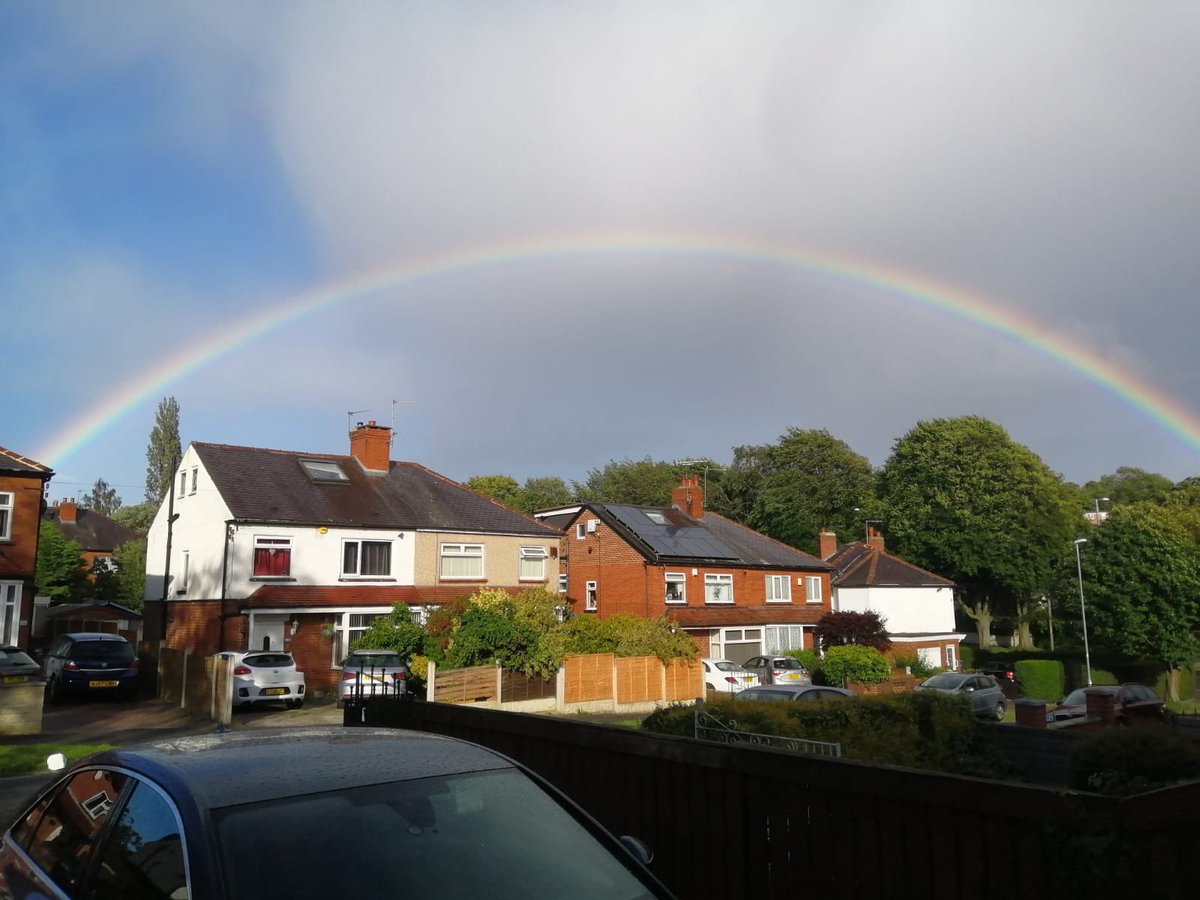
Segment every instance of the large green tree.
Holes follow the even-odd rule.
[[[555,476],[528,477],[522,486],[523,494],[521,510],[527,513],[532,513],[538,510],[562,506],[570,503],[573,498],[571,491],[563,479]]]
[[[711,472],[706,499],[707,508],[737,522],[748,524],[762,488],[765,472],[769,469],[772,445],[745,445],[733,447],[733,458],[729,465]]]
[[[64,602],[79,599],[88,592],[89,583],[84,569],[80,545],[68,539],[51,523],[44,521],[41,525],[36,561],[35,586],[37,595],[50,597],[52,602]]]
[[[1101,511],[1115,506],[1147,501],[1161,503],[1174,486],[1171,480],[1161,474],[1147,472],[1139,468],[1123,466],[1112,473],[1085,484],[1079,489],[1081,506],[1087,511],[1094,511],[1097,501],[1107,497],[1108,503],[1100,502]]]
[[[771,537],[810,552],[817,552],[817,534],[824,528],[833,528],[842,540],[857,539],[862,533],[862,522],[857,510],[865,506],[874,494],[874,474],[869,461],[827,431],[791,428],[770,448],[760,472],[759,490],[750,512],[749,524]]]
[[[1196,637],[1200,622],[1200,547],[1177,511],[1147,502],[1115,507],[1102,528],[1089,529],[1087,543],[1081,545],[1080,558],[1090,644],[1132,659],[1154,658],[1169,668],[1169,699],[1178,699],[1178,676],[1181,670],[1200,659],[1200,641]],[[1059,617],[1081,622],[1076,576],[1078,572],[1073,552],[1064,561],[1064,580],[1055,609]]]
[[[123,605],[139,611],[143,609],[146,563],[146,541],[143,537],[127,542],[115,548],[113,556],[117,569],[116,575],[118,584],[115,600]]]
[[[960,607],[975,622],[981,646],[991,646],[991,623],[997,614],[1011,615],[1019,626],[1022,646],[1032,645],[1029,628],[1038,600],[1054,584],[1056,571],[1081,519],[1073,498],[1058,476],[1033,452],[1012,440],[1002,427],[980,416],[923,421],[898,440],[880,475],[879,491],[889,543],[906,559],[956,582]]]
[[[120,507],[112,516],[114,521],[142,534],[147,533],[159,508],[154,504],[147,501],[139,504]]]
[[[174,397],[165,397],[160,402],[156,411],[155,424],[150,433],[147,451],[147,465],[145,485],[145,500],[157,508],[170,489],[182,452],[179,428],[179,405]]]
[[[84,499],[82,505],[86,508],[97,512],[105,516],[111,517],[121,506],[122,502],[115,489],[109,486],[105,480],[97,479],[88,495]]]
[[[640,460],[611,461],[601,469],[590,470],[584,483],[575,485],[576,499],[583,501],[592,501],[604,503],[664,507],[669,506],[672,491],[680,482],[681,475],[694,470],[682,465],[664,461],[655,461],[647,457]]]
[[[476,492],[488,497],[513,509],[520,509],[523,505],[523,494],[519,483],[511,477],[506,475],[478,475],[466,480],[465,486]]]

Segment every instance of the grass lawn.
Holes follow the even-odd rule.
[[[1167,701],[1166,708],[1173,712],[1191,714],[1196,714],[1200,713],[1200,702],[1193,700],[1183,700],[1179,701]]]
[[[68,764],[92,753],[112,748],[112,745],[96,745],[43,743],[11,746],[0,746],[0,776],[33,774],[49,772],[46,766],[46,758],[53,753],[62,753],[66,756]]]

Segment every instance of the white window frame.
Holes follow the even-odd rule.
[[[252,579],[256,580],[267,579],[291,579],[291,556],[294,550],[292,538],[284,535],[255,535],[253,543],[250,570]],[[269,575],[254,574],[254,561],[259,548],[274,550],[287,550],[289,554],[288,575]]]
[[[187,481],[187,474],[186,470],[180,470],[179,475],[179,483],[177,495],[177,498],[181,498],[185,496]]]
[[[953,671],[957,671],[959,667],[957,656],[956,647],[954,644],[948,644],[944,646],[944,652],[946,668]]]
[[[564,573],[560,573],[558,577],[558,592],[565,595],[568,591],[568,575]]]
[[[586,539],[587,533],[586,526],[586,522],[581,520],[576,523],[576,540],[582,540]]]
[[[686,605],[687,601],[687,575],[683,572],[664,572],[664,602],[669,605]],[[675,600],[670,598],[669,587],[675,584],[678,588],[678,596]]]
[[[485,552],[483,544],[454,543],[442,543],[439,549],[439,580],[449,581],[460,580],[478,581],[485,579]],[[447,575],[445,569],[445,563],[451,559],[479,559],[478,574]]]
[[[585,611],[594,612],[598,610],[598,585],[597,581],[587,581],[585,585]]]
[[[705,603],[713,605],[734,605],[734,590],[733,575],[729,573],[705,573]],[[728,590],[728,598],[714,599],[714,595],[720,596],[721,589],[727,586]]]
[[[175,593],[182,594],[187,593],[190,571],[190,549],[181,551],[182,558],[180,580],[180,586]]]
[[[518,580],[522,582],[529,582],[546,583],[546,561],[549,557],[549,552],[545,547],[533,546],[521,546],[518,553]],[[540,562],[540,573],[527,575],[522,570],[526,563]]]
[[[191,470],[191,478],[189,494],[192,495],[196,494],[198,482],[198,467],[193,467]]]
[[[340,567],[341,571],[341,577],[346,578],[377,579],[390,578],[392,571],[392,556],[391,549],[393,542],[391,541],[366,538],[342,539]],[[383,574],[362,574],[362,546],[366,543],[388,545],[388,571]],[[349,544],[357,545],[355,571],[346,571],[346,551]]]
[[[819,604],[823,602],[822,582],[820,576],[805,576],[805,591],[806,603],[813,604]]]
[[[765,599],[767,603],[784,604],[790,604],[792,600],[790,575],[765,575]]]
[[[23,586],[21,582],[12,581],[6,582],[0,580],[0,641],[8,645],[18,645],[20,622],[21,605]]]
[[[13,517],[15,501],[15,494],[11,492],[0,492],[0,540],[5,541],[11,540]]]
[[[354,640],[353,634],[360,634],[370,627],[370,622],[376,618],[388,615],[391,611],[387,608],[380,607],[338,612],[330,642],[331,646],[331,668],[340,669],[342,661],[348,651],[349,646]],[[365,624],[360,623],[351,624],[354,616],[367,616],[371,619]],[[413,610],[414,620],[417,616],[417,611]]]
[[[763,651],[765,655],[780,655],[790,650],[805,648],[806,639],[805,635],[814,628],[810,625],[785,624],[787,625],[765,625],[763,631]],[[795,646],[795,638],[799,638],[799,646]]]

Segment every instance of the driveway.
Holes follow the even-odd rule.
[[[156,698],[127,702],[105,698],[84,698],[44,709],[41,734],[4,738],[5,743],[61,743],[130,745],[189,735],[211,733],[217,729],[216,723],[206,717],[197,716]],[[326,703],[309,701],[301,710],[287,710],[281,704],[234,712],[231,725],[232,730],[342,724],[342,713],[331,700]],[[40,775],[0,778],[0,830],[49,776]]]

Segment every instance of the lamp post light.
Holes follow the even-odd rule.
[[[1081,614],[1085,654],[1085,662],[1088,687],[1092,686],[1092,678],[1090,666],[1090,657],[1087,626],[1080,553],[1080,545],[1087,542],[1087,538],[1079,538],[1074,541],[1075,551],[1077,559],[1077,568],[1081,606]]]
[[[1095,498],[1095,525],[1101,525],[1100,510],[1100,502],[1109,502],[1110,498],[1106,497]]]

